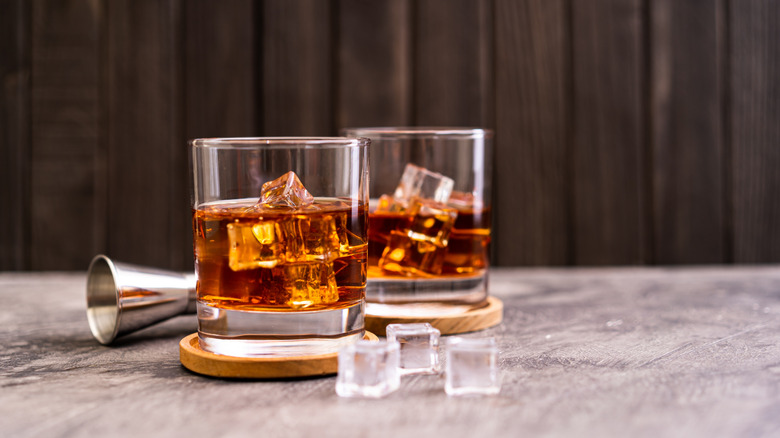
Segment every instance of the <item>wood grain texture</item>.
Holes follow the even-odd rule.
[[[491,2],[484,0],[420,0],[414,2],[413,81],[413,122],[419,126],[461,126],[492,127],[492,49],[492,13]]]
[[[780,429],[780,366],[777,334],[780,330],[780,270],[776,268],[712,268],[701,269],[514,269],[491,271],[491,293],[505,302],[504,322],[498,327],[465,336],[473,338],[494,337],[499,348],[500,395],[489,397],[447,397],[442,376],[406,376],[398,391],[380,400],[340,399],[335,393],[335,377],[289,380],[232,382],[195,375],[181,366],[178,354],[179,340],[197,329],[194,315],[176,318],[128,336],[109,348],[92,339],[84,313],[84,274],[0,273],[0,297],[7,306],[0,316],[0,423],[6,436],[81,436],[136,437],[140,436],[321,437],[367,436],[376,437],[424,436],[454,438],[464,437],[571,436],[616,437],[775,437]]]
[[[30,56],[31,6],[27,0],[0,0],[0,204],[2,208],[0,215],[0,271],[30,269],[30,251],[29,244],[30,224],[29,211],[29,153],[31,145],[30,82],[31,61]]]
[[[262,3],[262,95],[263,135],[274,136],[326,136],[335,134],[335,116],[332,110],[334,77],[333,72],[332,18],[333,3],[316,0],[267,0]]]
[[[119,261],[180,270],[192,256],[185,242],[192,242],[186,187],[186,144],[182,134],[182,95],[181,4],[177,1],[162,2],[150,1],[113,1],[106,4],[107,33],[105,40],[106,75],[104,93],[107,109],[107,125],[106,144],[108,157],[107,254]]]
[[[234,357],[211,353],[203,350],[200,346],[197,332],[183,338],[179,343],[179,355],[180,361],[184,367],[196,373],[208,376],[233,379],[268,379],[295,378],[333,375],[338,372],[338,353],[334,353],[319,355],[282,357],[258,357],[254,358]],[[371,341],[378,341],[378,337],[370,332],[366,332],[363,339]]]
[[[96,201],[101,191],[96,185],[96,164],[101,156],[99,141],[99,31],[100,7],[98,3],[87,0],[59,1],[37,0],[32,3],[32,108],[31,191],[30,236],[31,268],[37,270],[52,269],[85,270],[93,256],[105,247],[105,237],[102,225],[105,211],[98,211]]]
[[[780,121],[780,21],[780,5],[775,1],[751,1],[730,2],[730,76],[731,170],[733,177],[732,197],[734,229],[734,261],[738,263],[780,262],[780,200]]]
[[[471,309],[462,313],[431,316],[426,316],[421,309],[415,309],[414,316],[406,314],[391,315],[381,314],[373,314],[371,308],[372,304],[368,302],[366,310],[365,326],[367,330],[380,336],[386,336],[386,329],[389,324],[404,324],[427,323],[439,330],[442,335],[452,335],[479,331],[501,324],[503,317],[503,302],[495,297],[488,297],[487,303],[483,305],[476,305]]]
[[[215,2],[204,0],[195,0],[183,2],[185,55],[184,66],[185,89],[184,93],[185,133],[187,138],[257,136],[260,131],[256,88],[260,74],[257,64],[256,32],[260,32],[255,23],[255,9],[260,4],[249,0],[235,0]]]
[[[645,201],[645,166],[644,153],[646,145],[643,40],[642,2],[638,0],[596,0],[587,2],[572,1],[573,139],[572,158],[574,265],[638,264],[645,261],[646,234]]]
[[[337,108],[337,128],[377,126],[403,126],[411,124],[412,80],[411,40],[412,36],[411,7],[408,0],[381,0],[369,2],[358,0],[340,0],[338,4],[338,16],[333,29],[338,47],[336,100]]]
[[[570,79],[568,9],[564,1],[531,0],[519,2],[499,0],[495,6],[495,68],[496,130],[494,170],[494,228],[496,233],[494,260],[498,265],[565,265],[569,259],[569,241],[574,237],[569,234],[569,165],[567,157],[570,149]]]
[[[651,1],[650,17],[651,85],[650,91],[652,130],[652,207],[653,241],[651,262],[662,264],[697,263],[721,263],[727,261],[725,213],[724,151],[722,133],[724,56],[725,52],[723,23],[726,11],[723,1],[716,0],[679,2],[670,0]]]

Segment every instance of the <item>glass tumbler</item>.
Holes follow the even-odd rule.
[[[413,303],[446,304],[450,305],[483,303],[488,298],[487,277],[491,236],[491,206],[492,130],[472,128],[425,127],[378,127],[374,128],[348,128],[343,130],[344,135],[370,138],[370,193],[367,300],[372,304],[403,305]]]
[[[363,337],[367,262],[368,166],[368,138],[210,138],[190,141],[192,180],[192,220],[197,291],[198,336],[201,348],[209,352],[240,357],[269,356],[292,356],[331,353]]]

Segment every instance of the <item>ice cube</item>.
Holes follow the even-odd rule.
[[[236,222],[227,225],[227,229],[229,244],[229,266],[234,271],[262,268],[272,268],[284,260],[284,253],[288,243],[294,247],[294,242],[284,242],[285,235],[282,230],[283,227],[289,226],[289,224],[281,224],[275,221],[260,221],[248,223],[244,222]]]
[[[389,195],[383,194],[378,200],[374,212],[395,213],[401,213],[406,210],[406,206],[400,202],[396,201],[394,197]]]
[[[406,165],[401,179],[393,195],[394,200],[404,205],[408,205],[413,198],[418,198],[431,200],[436,202],[445,203],[448,201],[454,185],[454,181],[450,178],[443,175],[410,163]]]
[[[439,275],[442,270],[443,263],[446,253],[446,248],[437,246],[427,240],[417,240],[410,238],[406,232],[392,231],[388,242],[378,263],[380,268],[387,271],[407,276],[412,276],[416,275],[425,276]]]
[[[497,394],[500,390],[500,386],[498,364],[498,349],[494,338],[483,338],[479,339],[456,337],[452,337],[447,344],[445,392],[449,395],[490,395]]]
[[[410,210],[411,222],[408,229],[390,231],[390,236],[378,263],[379,267],[387,271],[409,276],[414,275],[440,275],[447,250],[448,239],[457,217],[457,210],[443,204],[425,200],[414,199]]]
[[[446,247],[450,233],[457,218],[457,210],[440,203],[419,199],[414,199],[412,203],[410,210],[412,221],[407,233],[409,237],[415,240],[429,242],[439,247]]]
[[[439,359],[439,345],[440,331],[427,323],[413,323],[409,324],[389,324],[386,328],[386,336],[388,341],[397,341],[400,345],[400,367],[402,375],[413,374],[438,374],[440,370]]]
[[[347,241],[346,229],[343,224],[346,219],[346,213],[332,213],[334,214],[311,215],[300,215],[299,219],[299,229],[303,238],[305,254],[299,254],[298,257],[304,256],[305,261],[315,261],[330,262],[341,256],[340,251],[341,251],[342,243]]]
[[[262,206],[274,208],[286,207],[299,208],[312,204],[314,200],[313,196],[307,191],[296,174],[291,171],[274,180],[264,183],[261,189],[261,196],[260,203]]]
[[[298,263],[282,265],[283,273],[282,286],[289,295],[285,305],[295,309],[303,309],[316,305],[329,304],[338,301],[338,292],[332,263]]]
[[[473,193],[456,191],[452,191],[448,201],[448,204],[460,210],[464,210],[473,209],[478,202]]]
[[[338,356],[338,374],[336,384],[336,393],[342,397],[358,397],[379,398],[387,395],[398,389],[400,385],[399,358],[399,343],[388,341],[368,341],[362,340],[342,348]]]

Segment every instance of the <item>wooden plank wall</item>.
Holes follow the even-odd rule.
[[[473,125],[496,129],[494,188],[494,262],[499,265],[583,265],[772,263],[780,261],[780,93],[780,4],[770,0],[343,0],[225,0],[0,0],[0,270],[84,270],[94,254],[105,253],[119,260],[174,269],[191,268],[186,139],[205,136],[336,135],[341,127],[376,125]]]

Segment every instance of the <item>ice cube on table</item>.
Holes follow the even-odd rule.
[[[485,338],[477,339],[471,338],[453,337],[447,342],[445,381],[445,390],[448,395],[456,396],[463,395],[490,395],[497,394],[500,390],[500,385],[498,365],[498,348],[494,338]]]
[[[400,346],[400,371],[402,375],[417,374],[436,374],[440,373],[439,352],[440,331],[428,323],[411,323],[409,324],[389,324],[386,328],[386,336],[388,341],[398,341]]]
[[[338,355],[338,374],[336,384],[336,393],[342,397],[354,397],[377,398],[383,397],[397,390],[400,385],[399,358],[399,342],[381,341],[370,341],[360,340],[341,349]]]
[[[261,193],[260,204],[265,207],[276,208],[286,207],[291,208],[300,208],[312,204],[314,200],[313,196],[308,192],[298,177],[294,172],[290,171],[275,180],[264,183],[261,189]]]
[[[409,163],[406,166],[400,181],[393,195],[394,200],[404,205],[408,205],[414,198],[418,198],[430,200],[437,202],[444,203],[448,201],[454,185],[454,181],[450,178],[439,173],[431,171],[422,167]]]

